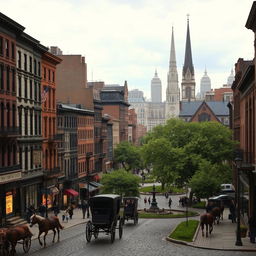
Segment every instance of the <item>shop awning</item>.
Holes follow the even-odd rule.
[[[102,187],[100,186],[104,186],[102,184],[92,181],[91,180],[90,185],[91,185],[97,188]]]
[[[78,192],[72,189],[67,189],[65,190],[65,194],[67,194],[73,196],[77,196],[80,194]]]
[[[86,189],[87,191],[88,187],[87,183],[79,183],[79,188],[82,189]],[[93,186],[90,184],[89,185],[89,192],[92,192],[98,189],[97,187]]]

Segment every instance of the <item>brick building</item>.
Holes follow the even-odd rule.
[[[129,120],[128,125],[128,141],[135,145],[139,144],[138,143],[137,134],[137,115],[135,111],[135,109],[129,109],[128,112],[128,116]]]

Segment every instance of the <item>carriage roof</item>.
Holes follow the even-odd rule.
[[[106,198],[113,199],[120,198],[120,195],[112,194],[99,194],[101,195],[97,195],[91,198],[92,199],[94,200],[96,198]]]

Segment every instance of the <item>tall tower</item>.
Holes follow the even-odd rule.
[[[200,97],[201,99],[205,99],[205,93],[211,91],[211,82],[210,78],[207,74],[207,70],[205,69],[204,75],[201,79],[200,84]]]
[[[154,78],[152,78],[151,83],[151,101],[157,103],[162,102],[162,86],[161,81],[158,76],[157,71],[156,69]]]
[[[179,113],[179,105],[180,95],[178,81],[178,77],[176,61],[175,46],[174,41],[174,37],[173,26],[172,28],[171,49],[170,53],[169,68],[167,79],[166,100],[165,118],[168,119],[172,117],[178,117]]]
[[[189,21],[189,16],[188,14],[187,23],[187,32],[186,43],[185,54],[185,58],[182,75],[182,81],[181,85],[182,89],[182,101],[194,101],[195,99],[195,87],[194,68],[192,59],[191,44],[190,38]]]

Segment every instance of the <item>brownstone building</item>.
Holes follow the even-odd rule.
[[[135,109],[129,109],[128,112],[128,116],[129,120],[128,125],[128,141],[135,145],[139,144],[138,143],[137,134],[137,115],[135,111]]]

